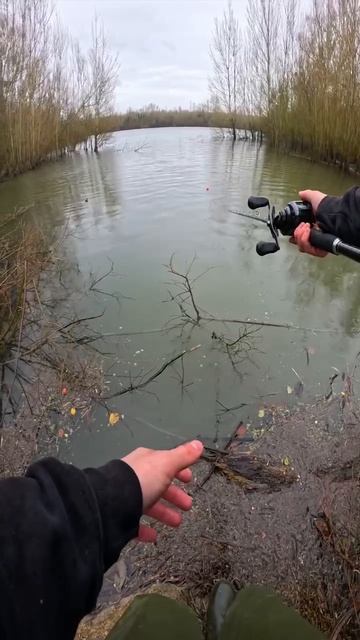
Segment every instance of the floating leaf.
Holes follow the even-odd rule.
[[[287,392],[289,395],[293,393],[293,389],[292,387],[288,385],[287,388]]]
[[[262,407],[261,409],[259,409],[258,413],[258,417],[260,418],[264,418],[265,414],[265,411]]]
[[[119,421],[122,417],[118,412],[110,412],[109,415],[108,421],[110,426],[115,426]]]
[[[75,407],[71,407],[70,412],[70,413],[72,416],[76,416],[77,410]]]
[[[288,466],[290,466],[290,460],[288,456],[285,456],[282,460],[282,464],[287,467]]]

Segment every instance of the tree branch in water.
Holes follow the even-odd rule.
[[[142,389],[146,386],[152,382],[158,377],[170,366],[180,359],[189,354],[199,349],[202,345],[197,345],[187,350],[184,350],[163,364],[160,368],[138,383],[133,384],[132,381],[129,386],[111,394],[107,396],[103,396],[101,400],[109,400],[114,398],[139,389]]]

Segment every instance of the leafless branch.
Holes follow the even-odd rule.
[[[101,397],[104,400],[109,400],[114,398],[136,390],[142,389],[146,386],[152,382],[158,377],[170,366],[180,359],[189,354],[199,349],[202,345],[197,345],[187,350],[184,350],[179,353],[167,361],[157,370],[149,375],[139,383],[134,384],[131,382],[129,386],[121,389],[118,391],[106,396]]]

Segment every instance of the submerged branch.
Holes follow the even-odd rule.
[[[131,383],[129,386],[107,396],[102,397],[103,400],[109,400],[114,398],[139,389],[142,389],[158,377],[170,366],[178,360],[191,353],[199,349],[202,345],[197,345],[187,350],[184,350],[166,362],[156,371],[144,380],[136,384]]]
[[[183,273],[177,270],[174,265],[174,255],[173,253],[167,266],[168,271],[181,280],[175,281],[175,285],[180,287],[180,292],[173,294],[169,292],[170,297],[169,301],[173,301],[178,305],[183,322],[192,322],[193,324],[200,325],[201,321],[208,322],[216,322],[226,324],[238,324],[259,327],[279,328],[284,329],[317,333],[337,333],[336,329],[321,329],[298,326],[290,323],[274,322],[254,320],[249,318],[245,319],[233,318],[223,318],[212,315],[200,308],[195,298],[193,290],[193,284],[209,271],[211,267],[199,275],[192,279],[189,276],[190,272],[196,258],[193,258],[186,272]],[[194,313],[194,317],[184,308],[184,304],[189,304]],[[203,311],[203,314],[199,311]]]

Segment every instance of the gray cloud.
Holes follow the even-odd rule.
[[[209,43],[215,17],[220,16],[226,3],[224,0],[56,0],[55,4],[62,22],[74,36],[78,38],[84,49],[90,46],[91,19],[95,12],[103,19],[110,49],[118,52],[121,63],[120,82],[117,93],[117,107],[123,110],[129,107],[140,107],[151,102],[163,107],[188,107],[191,102],[205,101],[208,96],[208,78],[210,71],[209,54]],[[238,0],[233,3],[239,19],[244,21],[246,13],[246,0]]]

